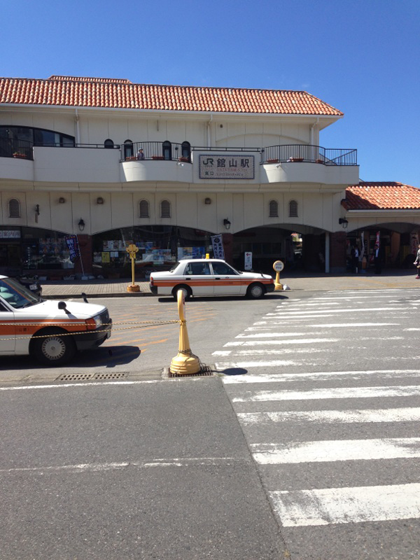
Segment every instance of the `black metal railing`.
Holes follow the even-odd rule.
[[[82,143],[71,145],[62,145],[54,144],[46,145],[42,147],[96,149],[120,149],[122,162],[142,159],[146,160],[181,161],[191,163],[191,155],[194,151],[209,152],[253,152],[260,153],[262,164],[293,162],[317,163],[332,166],[357,166],[357,149],[332,149],[314,145],[293,144],[289,145],[277,145],[264,148],[250,147],[201,147],[191,146],[187,143],[161,142],[148,141],[146,142],[136,142],[107,146],[103,144],[88,144]],[[0,138],[0,157],[12,157],[33,160],[33,143],[28,141]]]
[[[22,140],[5,138],[0,138],[0,157],[11,157],[23,159],[28,159],[33,160],[33,143],[31,142]]]
[[[187,162],[191,162],[191,149],[186,150],[181,143],[165,142],[155,142],[135,142],[131,144],[125,144],[121,145],[122,161],[141,160],[150,160],[177,161],[181,160]]]
[[[353,149],[330,149],[315,145],[308,145],[295,144],[291,145],[281,145],[266,147],[263,152],[262,163],[306,162],[313,163],[318,163],[331,166],[335,165],[340,166],[353,166],[357,165],[357,150]]]

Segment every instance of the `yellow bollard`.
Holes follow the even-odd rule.
[[[275,287],[275,291],[281,291],[283,290],[283,286],[280,282],[280,273],[284,268],[284,264],[282,261],[278,260],[273,264],[273,268],[276,272]]]
[[[132,284],[127,287],[127,291],[130,292],[137,292],[141,291],[139,286],[135,284],[135,263],[136,255],[139,250],[137,246],[136,245],[132,243],[126,248],[126,250],[129,254],[131,260],[132,268]]]
[[[172,359],[170,367],[170,372],[180,375],[191,375],[199,373],[201,369],[200,360],[191,352],[185,317],[185,292],[182,290],[178,290],[177,295],[177,299],[180,322],[179,345],[179,350],[177,356]]]

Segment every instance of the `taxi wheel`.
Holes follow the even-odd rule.
[[[174,296],[175,301],[177,301],[177,295],[178,291],[183,291],[185,295],[185,299],[186,301],[190,299],[192,295],[192,291],[190,287],[186,285],[179,285],[174,288],[172,292],[173,298]]]
[[[247,296],[253,299],[258,299],[262,297],[264,295],[265,291],[263,285],[259,283],[255,283],[255,284],[250,285],[247,291]]]
[[[76,353],[76,346],[74,341],[71,336],[64,335],[63,331],[56,329],[45,329],[45,330],[37,332],[35,336],[40,336],[40,338],[33,339],[31,343],[30,353],[41,363],[45,365],[55,366],[63,364],[73,358]]]

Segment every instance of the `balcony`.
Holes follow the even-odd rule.
[[[356,150],[330,149],[312,145],[279,145],[262,148],[254,147],[193,147],[187,142],[175,143],[167,142],[139,142],[108,146],[101,144],[79,144],[72,146],[3,145],[0,141],[0,179],[11,179],[27,181],[88,184],[102,186],[139,182],[184,183],[201,185],[221,183],[226,189],[226,181],[235,189],[246,184],[252,189],[254,184],[305,183],[311,184],[340,185],[354,184],[359,182]],[[243,161],[252,165],[252,174],[221,174],[217,168],[237,159],[239,167]],[[213,176],[206,177],[199,168],[204,157],[213,163]]]
[[[353,149],[330,149],[315,145],[307,145],[295,144],[293,145],[280,145],[267,147],[262,149],[262,163],[266,164],[291,163],[315,163],[330,166],[357,166],[357,150]]]

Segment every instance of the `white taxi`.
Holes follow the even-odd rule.
[[[242,272],[236,270],[223,260],[215,259],[186,259],[178,262],[167,272],[153,272],[150,276],[150,290],[155,295],[172,295],[176,300],[178,290],[183,290],[187,299],[192,296],[247,296],[251,298],[261,298],[265,293],[274,291],[274,279],[269,275],[260,273]]]
[[[103,343],[111,335],[112,321],[109,317],[108,309],[101,305],[77,302],[71,302],[52,300],[43,300],[14,279],[4,276],[0,276],[0,357],[6,355],[25,355],[29,354],[45,365],[60,365],[71,359],[78,351],[96,347]]]

